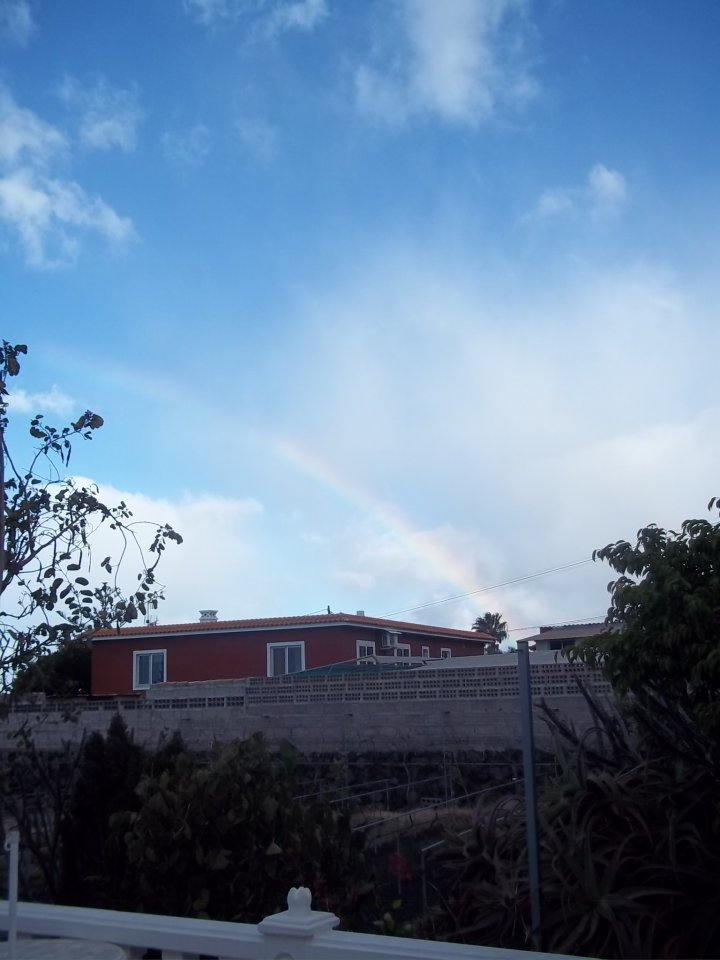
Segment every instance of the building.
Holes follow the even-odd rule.
[[[547,651],[559,651],[574,646],[579,642],[587,638],[604,632],[609,628],[603,623],[587,623],[585,624],[567,624],[559,626],[540,626],[538,634],[525,638],[530,642],[531,648],[538,652]]]
[[[91,691],[94,696],[125,695],[142,692],[157,683],[281,676],[336,664],[351,663],[375,657],[391,663],[418,658],[425,660],[482,654],[495,643],[492,637],[484,633],[367,617],[361,612],[229,621],[217,620],[215,611],[201,611],[201,619],[195,623],[135,626],[97,632],[92,639],[92,672]]]

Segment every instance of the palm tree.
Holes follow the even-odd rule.
[[[508,632],[507,623],[502,619],[502,615],[498,613],[487,612],[482,616],[478,616],[475,620],[471,629],[474,631],[487,633],[495,639],[495,651],[499,649],[500,644],[508,638]]]

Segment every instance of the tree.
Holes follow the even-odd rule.
[[[18,695],[41,693],[57,697],[76,697],[89,695],[91,686],[91,649],[89,639],[77,637],[64,642],[55,649],[40,655],[31,663],[16,673],[12,683],[12,693]]]
[[[478,616],[474,622],[471,629],[474,631],[487,633],[494,638],[496,642],[495,647],[496,650],[503,641],[507,640],[508,632],[507,624],[499,613],[486,612],[483,616]]]
[[[720,774],[720,524],[698,519],[685,521],[678,532],[649,525],[639,531],[635,544],[622,540],[595,551],[594,558],[606,561],[619,576],[608,585],[611,598],[606,631],[569,649],[568,656],[601,668],[620,696],[617,713],[583,690],[598,726],[580,735],[546,704],[538,707],[557,740],[557,771],[538,788],[544,949],[600,958],[720,956],[720,900],[716,880],[720,867],[718,783]],[[463,851],[439,928],[480,942],[505,947],[527,947],[530,907],[525,816],[519,801],[513,798],[477,824],[472,841],[463,836]],[[712,498],[708,510],[720,510],[720,500]]]
[[[112,817],[139,809],[139,801],[136,791],[146,760],[143,749],[134,743],[120,714],[115,714],[104,736],[94,731],[83,744],[70,800],[61,821],[61,857],[59,902],[75,905],[117,909],[132,909],[131,893],[136,878],[130,875],[122,830],[114,829]]]
[[[622,540],[594,552],[594,558],[606,561],[620,576],[607,586],[611,596],[606,633],[592,637],[570,651],[570,656],[601,667],[620,695],[632,693],[635,701],[655,712],[681,714],[705,734],[716,738],[720,732],[720,524],[698,519],[685,521],[678,532],[650,525],[640,530],[634,545]],[[707,507],[711,511],[720,509],[720,498],[713,498]]]
[[[29,434],[37,444],[27,467],[21,467],[9,447],[9,380],[20,374],[20,358],[28,352],[24,344],[13,345],[3,339],[0,354],[0,489],[3,499],[0,514],[0,689],[6,689],[16,674],[37,660],[41,655],[101,627],[121,626],[144,614],[162,598],[162,590],[156,579],[156,569],[168,542],[182,543],[182,538],[168,524],[151,524],[150,544],[144,549],[138,524],[125,502],[110,507],[100,499],[97,486],[82,484],[66,474],[75,440],[88,439],[104,424],[101,416],[88,410],[75,421],[59,429],[47,424],[40,413],[30,421]],[[101,527],[113,533],[118,551],[101,559],[102,582],[91,586],[88,576],[93,565],[92,541]],[[118,570],[129,551],[134,551],[140,568],[135,589],[125,596],[119,585]]]

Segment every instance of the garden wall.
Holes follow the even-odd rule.
[[[207,749],[215,740],[224,741],[262,732],[272,746],[287,738],[302,752],[489,749],[495,750],[519,746],[520,714],[516,666],[501,662],[475,667],[392,671],[387,674],[299,676],[159,685],[141,697],[62,701],[48,701],[41,695],[13,704],[0,725],[0,749],[17,749],[20,730],[31,732],[37,748],[51,750],[94,731],[105,732],[114,712],[119,712],[139,743],[150,744],[178,729],[191,749]],[[592,723],[588,705],[578,689],[578,679],[602,697],[610,696],[610,685],[586,666],[553,662],[533,663],[531,673],[534,702],[542,700],[581,730]],[[536,723],[537,745],[551,747],[551,740],[543,722]]]

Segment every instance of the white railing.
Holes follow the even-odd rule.
[[[311,892],[306,888],[293,888],[288,895],[288,910],[266,918],[257,925],[20,902],[17,911],[17,928],[20,935],[100,941],[125,947],[130,957],[138,957],[150,947],[161,950],[164,960],[208,955],[228,960],[579,960],[559,955],[336,931],[339,919],[333,913],[311,910]],[[0,900],[0,930],[7,930],[9,925],[8,903]]]

